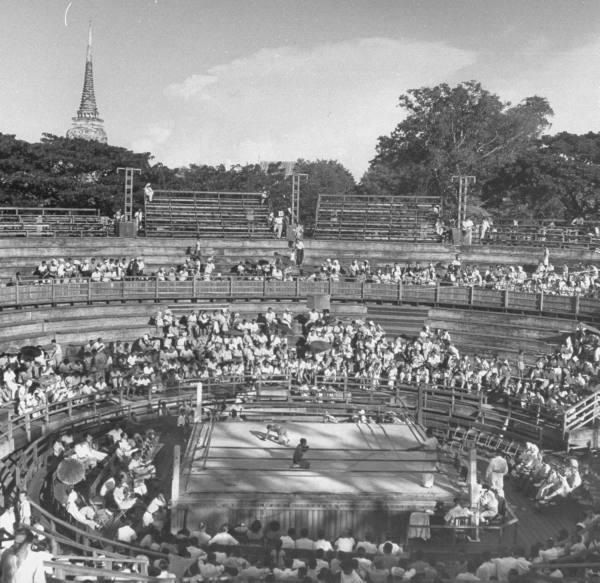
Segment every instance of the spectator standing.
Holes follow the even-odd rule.
[[[499,496],[504,497],[504,477],[508,472],[509,468],[506,459],[502,457],[501,452],[498,451],[494,457],[489,462],[486,472],[486,478],[489,483],[491,488],[497,492]]]
[[[282,237],[283,227],[283,211],[279,211],[273,222],[274,233],[275,237],[279,239]]]
[[[21,528],[16,531],[14,545],[4,552],[0,561],[0,566],[2,574],[2,582],[11,583],[45,583],[46,579],[43,561],[43,557],[32,550],[31,546],[34,540],[34,536],[31,530],[25,528]]]
[[[301,267],[304,261],[305,247],[302,239],[297,238],[294,245],[296,266]]]

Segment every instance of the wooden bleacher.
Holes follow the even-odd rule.
[[[600,247],[600,241],[594,232],[595,222],[582,225],[573,225],[567,221],[550,219],[528,220],[518,220],[516,225],[511,219],[496,219],[489,235],[482,243],[487,244],[516,246],[520,247],[581,248]]]
[[[182,237],[266,237],[271,234],[267,226],[268,206],[261,204],[261,193],[243,192],[168,191],[164,190],[155,190],[152,202],[146,200],[145,209],[145,227],[147,236]],[[253,222],[249,218],[249,214],[253,214]]]
[[[49,208],[27,207],[0,207],[0,237],[86,237],[107,236],[109,232],[108,223],[105,218],[101,217],[98,210],[86,208]]]
[[[436,214],[435,207],[439,209],[440,201],[439,197],[419,196],[384,196],[319,194],[314,231],[315,238],[328,239],[434,241],[439,239],[435,231]]]

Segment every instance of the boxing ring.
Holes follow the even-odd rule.
[[[282,445],[274,439],[265,440],[266,426],[263,422],[217,422],[210,428],[199,429],[182,460],[178,501],[178,528],[185,526],[192,530],[201,520],[213,531],[225,523],[234,524],[260,519],[263,525],[276,519],[284,530],[292,526],[309,528],[314,535],[318,529],[324,529],[328,536],[336,536],[345,528],[351,528],[358,534],[369,530],[399,536],[405,532],[410,511],[433,508],[436,500],[451,501],[457,491],[442,471],[436,475],[435,485],[431,488],[421,487],[422,474],[434,471],[437,457],[435,452],[408,450],[420,444],[413,427],[403,424],[377,424],[282,422],[289,437],[289,445]],[[301,437],[306,438],[310,448],[304,457],[311,464],[309,469],[292,468],[292,454]]]

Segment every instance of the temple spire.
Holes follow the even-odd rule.
[[[94,87],[92,56],[92,24],[90,20],[88,32],[88,43],[87,47],[83,89],[79,108],[77,112],[77,116],[73,119],[73,128],[67,132],[67,138],[81,138],[90,140],[94,140],[106,143],[107,139],[103,126],[103,120],[99,118],[99,114],[96,102]]]
[[[89,23],[88,32],[88,45],[87,49],[86,64],[87,62],[91,63],[92,59],[92,23],[90,19]]]

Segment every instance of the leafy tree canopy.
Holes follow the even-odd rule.
[[[198,164],[172,169],[161,163],[151,164],[152,156],[148,153],[135,153],[126,149],[91,141],[67,139],[45,133],[39,143],[31,143],[16,139],[14,135],[0,134],[0,206],[96,207],[104,214],[112,215],[123,203],[123,175],[116,172],[116,168],[128,166],[141,169],[141,175],[135,175],[134,204],[143,204],[143,185],[150,181],[155,189],[251,192],[268,191],[276,210],[291,206],[292,181],[283,164],[276,162],[265,168],[260,165],[236,165],[227,169],[223,164],[214,166]],[[298,159],[295,171],[309,174],[309,179],[301,184],[301,216],[304,221],[313,221],[319,192],[346,192],[356,187],[352,175],[339,162],[328,160],[307,161]]]
[[[444,83],[431,88],[412,89],[400,96],[399,105],[407,114],[390,135],[379,137],[376,149],[376,155],[361,182],[361,190],[366,193],[407,194],[417,193],[445,197],[448,204],[455,197],[456,185],[452,183],[452,176],[462,174],[476,175],[479,185],[483,185],[503,166],[513,161],[524,152],[535,146],[536,140],[549,126],[549,118],[553,113],[546,99],[537,96],[529,97],[515,105],[501,101],[499,97],[484,89],[479,82],[471,81],[452,87]]]
[[[525,152],[514,161],[504,166],[485,186],[482,192],[483,203],[489,208],[495,208],[499,214],[506,216],[517,216],[524,213],[532,217],[560,218],[569,219],[580,217],[597,220],[600,216],[600,133],[577,135],[564,132],[553,136],[545,136],[538,141],[536,148]]]

